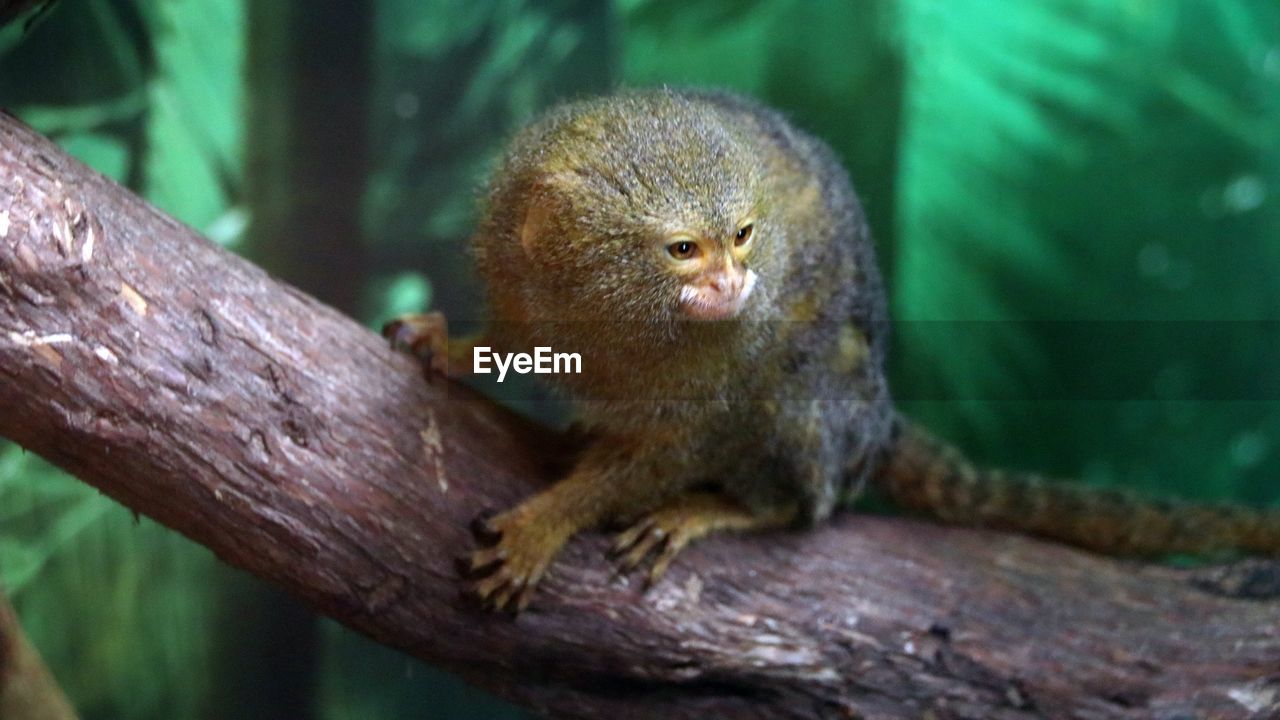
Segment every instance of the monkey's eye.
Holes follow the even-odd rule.
[[[699,251],[698,245],[695,242],[687,240],[680,240],[667,245],[667,251],[672,257],[678,260],[688,260],[696,257]]]
[[[743,246],[749,242],[752,236],[754,227],[754,223],[749,223],[739,228],[735,235],[734,245],[739,247]]]

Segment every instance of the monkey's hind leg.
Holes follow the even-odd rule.
[[[448,377],[458,377],[473,372],[473,352],[475,345],[485,342],[481,336],[449,339],[446,316],[439,312],[402,315],[386,323],[382,329],[383,336],[389,340],[393,348],[416,356],[427,371],[428,380],[433,372]]]
[[[646,586],[652,586],[661,578],[677,554],[692,541],[712,532],[724,530],[743,531],[780,527],[789,524],[797,516],[798,506],[792,505],[762,514],[753,513],[723,494],[705,492],[695,492],[681,495],[643,518],[617,536],[611,552],[619,557],[622,572],[628,572],[639,566],[650,554],[657,552],[646,581]]]

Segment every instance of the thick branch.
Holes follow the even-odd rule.
[[[1252,717],[1275,711],[1280,680],[1280,604],[1223,597],[1199,589],[1175,571],[1109,560],[1019,537],[847,514],[814,531],[710,539],[685,553],[661,584],[643,596],[636,584],[612,578],[598,535],[574,542],[529,610],[517,620],[484,615],[462,599],[452,560],[470,546],[466,524],[479,509],[508,506],[547,479],[546,460],[556,438],[456,385],[424,383],[414,362],[391,352],[376,335],[205,240],[78,163],[11,118],[0,126],[0,431],[119,500],[212,548],[222,558],[289,590],[315,607],[382,642],[459,672],[507,697],[545,711],[580,717],[917,717],[931,707],[937,717]]]

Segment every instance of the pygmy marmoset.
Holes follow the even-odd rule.
[[[523,608],[561,546],[578,531],[609,523],[628,526],[613,545],[625,570],[652,558],[650,581],[658,579],[681,548],[706,532],[816,523],[871,482],[898,505],[950,522],[1014,529],[1116,554],[1196,552],[1227,548],[1267,553],[1280,552],[1280,512],[1138,500],[1126,494],[1042,481],[1036,476],[977,470],[953,450],[894,412],[885,377],[886,301],[863,211],[846,175],[829,148],[755,101],[726,93],[661,89],[629,92],[561,105],[518,134],[494,175],[474,244],[478,268],[487,285],[492,320],[480,337],[448,340],[443,315],[408,316],[387,326],[391,338],[428,356],[433,369],[456,375],[470,370],[475,345],[510,354],[542,346],[581,354],[581,373],[552,376],[574,401],[590,439],[567,476],[514,508],[482,522],[481,534],[493,542],[470,555],[476,594],[492,608]]]

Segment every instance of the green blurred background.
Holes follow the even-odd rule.
[[[0,33],[0,104],[88,163],[214,239],[373,325],[394,313],[435,305],[467,323],[480,315],[464,248],[481,182],[503,139],[550,102],[628,84],[696,84],[735,88],[773,104],[837,148],[863,196],[890,283],[897,325],[892,375],[902,406],[983,460],[1164,494],[1274,505],[1280,487],[1280,4],[1272,0],[766,0],[754,3],[695,0],[379,0],[370,3],[224,0],[64,0],[25,31],[14,25]],[[360,638],[214,559],[209,552],[129,512],[14,446],[0,444],[0,578],[30,635],[85,718],[497,718],[523,715],[449,677]]]

